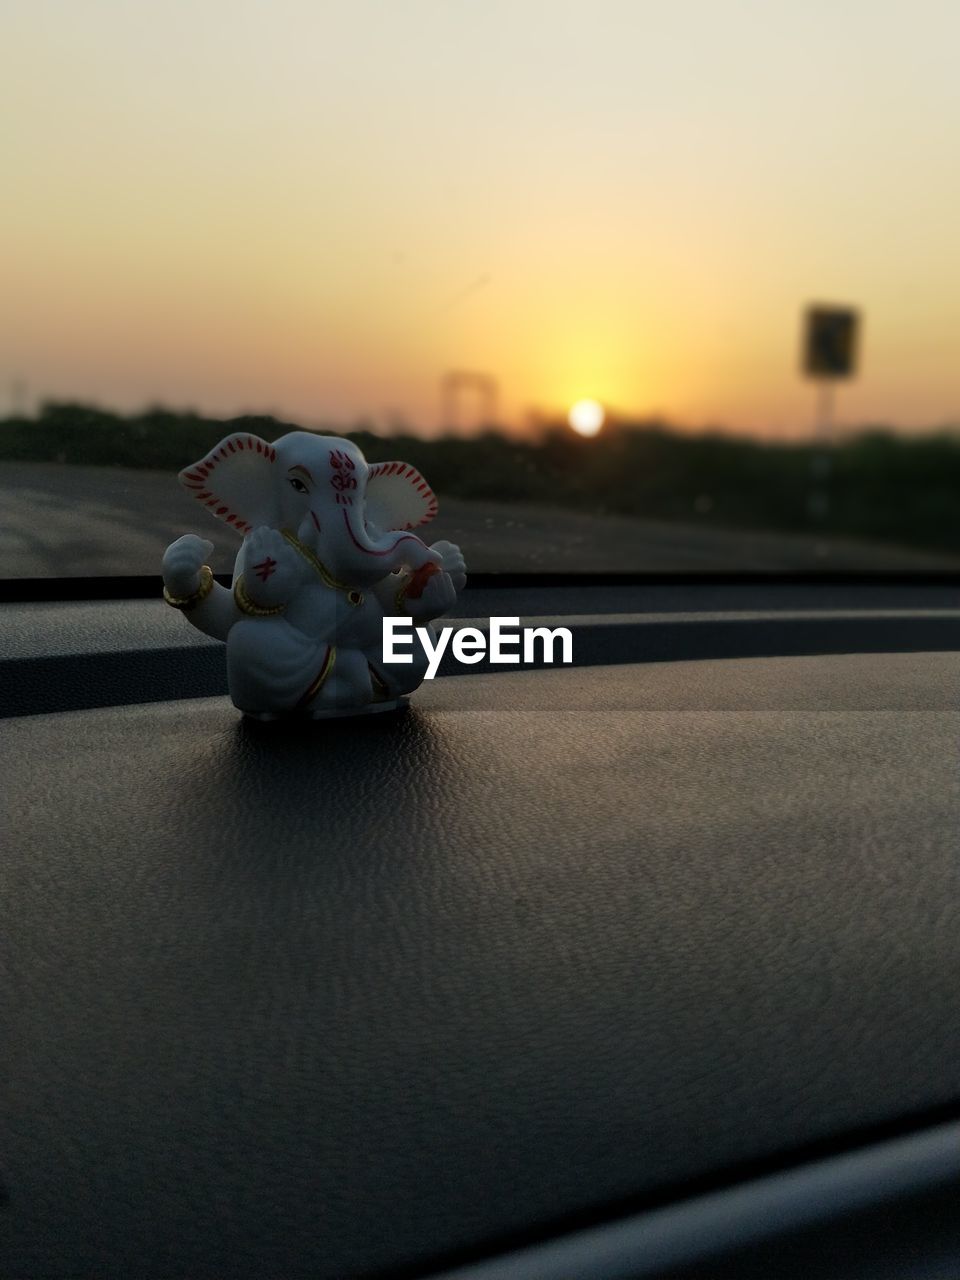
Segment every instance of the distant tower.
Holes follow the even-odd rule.
[[[492,376],[477,371],[453,370],[444,374],[441,380],[441,426],[457,430],[469,425],[485,427],[494,425],[497,420],[499,390],[497,382]],[[465,396],[475,400],[478,410],[471,423],[462,420],[461,410]]]
[[[23,378],[16,376],[12,379],[10,386],[10,394],[11,416],[15,418],[22,418],[26,416],[27,410],[27,384]]]

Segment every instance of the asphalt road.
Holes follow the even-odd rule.
[[[649,521],[619,516],[599,517],[533,504],[501,504],[440,497],[440,513],[426,532],[430,542],[444,537],[462,545],[469,569],[477,572],[570,571],[791,571],[823,569],[909,571],[960,568],[960,558],[856,541],[713,529],[699,525]],[[170,541],[185,532],[200,532],[215,542],[214,570],[230,571],[240,540],[230,529],[201,511],[169,472],[2,461],[0,465],[0,578],[158,573],[161,554]]]

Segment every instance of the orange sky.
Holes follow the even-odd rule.
[[[121,0],[9,0],[0,19],[3,202],[0,208],[0,389],[22,377],[33,396],[73,396],[131,408],[152,400],[224,413],[266,408],[306,422],[406,418],[428,431],[438,427],[440,372],[455,366],[487,371],[500,381],[503,420],[518,426],[532,409],[564,409],[577,397],[594,396],[626,412],[784,434],[808,428],[814,394],[796,373],[801,309],[809,299],[858,303],[866,315],[863,374],[839,395],[839,419],[919,426],[960,422],[960,167],[958,163],[960,8],[953,0],[823,2],[564,0],[170,0],[152,7]]]

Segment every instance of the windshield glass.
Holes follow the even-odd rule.
[[[518,0],[469,3],[180,0],[146,8],[113,0],[12,0],[2,17],[4,170],[0,368],[0,577],[155,574],[169,540],[191,530],[215,541],[214,569],[230,570],[240,537],[199,510],[174,477],[229,433],[244,429],[270,442],[294,427],[351,435],[371,462],[401,458],[423,472],[440,499],[431,535],[460,543],[472,571],[938,570],[960,567],[960,367],[954,349],[960,324],[960,167],[958,163],[960,7],[946,0],[837,4]]]

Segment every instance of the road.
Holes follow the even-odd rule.
[[[612,516],[600,517],[533,504],[502,504],[440,497],[440,514],[429,528],[429,541],[445,537],[463,546],[468,566],[474,572],[723,571],[807,571],[819,569],[910,571],[960,568],[960,557],[847,540],[817,540],[812,537],[713,529],[703,526]],[[1,462],[0,467],[0,578],[158,573],[161,554],[170,541],[184,532],[200,532],[215,542],[214,570],[230,571],[239,541],[230,529],[201,512],[168,472],[41,463]]]

